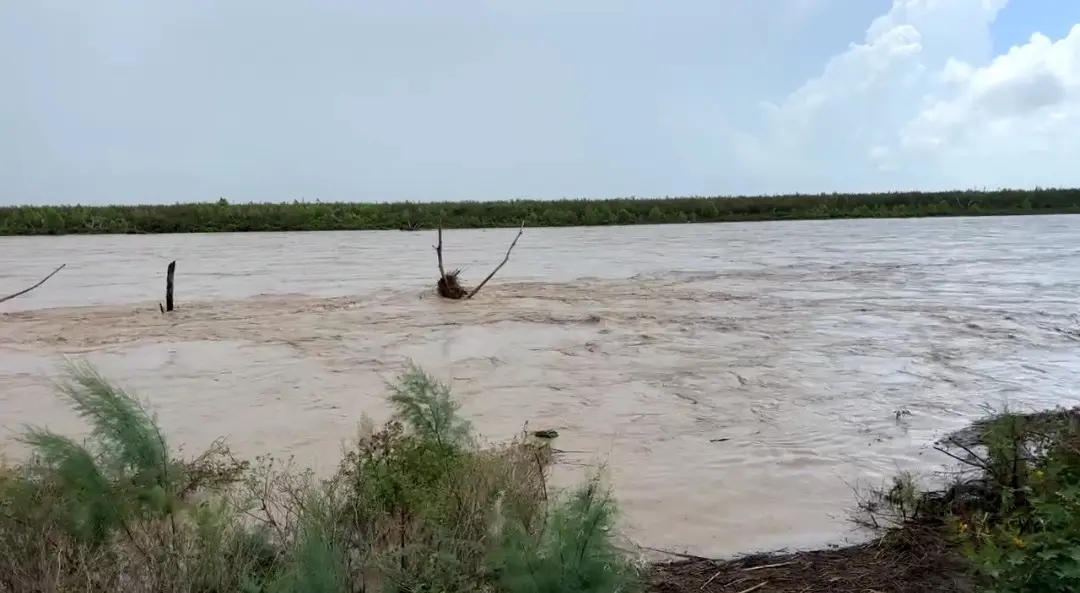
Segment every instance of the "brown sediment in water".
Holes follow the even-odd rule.
[[[198,451],[223,436],[238,455],[295,455],[299,465],[333,467],[361,414],[384,415],[385,383],[411,359],[448,383],[481,436],[495,441],[518,435],[524,423],[560,433],[556,482],[577,483],[582,470],[603,463],[622,512],[622,530],[635,541],[712,556],[789,546],[804,549],[846,540],[854,484],[879,483],[901,470],[937,471],[944,460],[930,448],[936,438],[983,415],[985,402],[1044,409],[1072,396],[1078,370],[1074,315],[1080,278],[1060,246],[1077,243],[1077,224],[1065,217],[1038,220],[982,219],[610,228],[530,230],[510,262],[471,303],[451,303],[435,296],[431,233],[351,233],[112,236],[0,240],[3,286],[28,287],[49,267],[71,261],[66,269],[32,294],[3,303],[0,328],[0,445],[19,455],[11,433],[28,422],[75,435],[85,426],[52,393],[59,353],[85,359],[150,401],[167,433],[188,451]],[[454,231],[452,260],[476,284],[507,247],[508,231]],[[159,312],[164,264],[179,256],[177,286],[183,306],[167,317]]]

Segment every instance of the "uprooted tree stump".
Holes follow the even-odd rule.
[[[468,291],[460,284],[459,277],[461,270],[456,269],[444,275],[437,281],[437,291],[439,295],[444,298],[459,300],[468,297]]]
[[[523,232],[524,225],[523,221],[517,234],[507,250],[503,259],[482,282],[470,291],[461,285],[459,278],[461,270],[455,269],[447,273],[444,266],[443,255],[442,227],[440,223],[437,231],[438,241],[437,245],[433,247],[436,252],[440,276],[436,286],[436,292],[440,297],[455,300],[471,299],[482,289],[509,260],[512,251]]]
[[[42,285],[66,266],[66,264],[62,264],[48,275],[35,284],[25,289],[5,296],[0,296],[0,303],[10,300],[28,293],[34,290]]]

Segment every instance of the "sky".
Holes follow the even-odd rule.
[[[163,203],[199,201],[388,201],[756,194],[1080,186],[1080,3],[1075,0],[744,0],[314,0],[81,0],[0,1],[0,204]]]

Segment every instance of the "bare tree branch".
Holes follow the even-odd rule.
[[[442,248],[443,244],[442,237],[442,225],[440,220],[437,233],[438,239],[438,245],[432,247],[436,250],[440,278],[445,278],[446,276],[443,259]]]
[[[466,299],[470,299],[477,294],[484,285],[493,278],[498,271],[508,262],[512,250],[523,233],[525,221],[523,220],[518,232],[508,249],[503,259],[483,281],[466,296]]]
[[[23,290],[0,298],[0,303],[10,300],[28,293],[39,287],[51,278],[62,269],[66,266],[66,264],[62,264],[52,272],[35,284]]]
[[[436,252],[440,276],[437,285],[437,292],[440,297],[455,300],[470,299],[476,295],[497,273],[508,261],[513,249],[523,233],[525,220],[521,225],[517,234],[507,250],[503,259],[480,284],[470,291],[466,290],[460,283],[459,276],[461,270],[456,269],[447,273],[445,269],[443,257],[442,225],[440,221],[437,231],[438,243],[433,248]]]
[[[468,293],[460,284],[458,277],[461,270],[454,270],[449,273],[445,271],[442,253],[442,226],[440,221],[438,229],[438,245],[434,247],[437,255],[440,277],[437,283],[437,292],[439,296],[449,299],[458,300],[466,297]]]

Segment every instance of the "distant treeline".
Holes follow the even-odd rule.
[[[234,204],[222,199],[215,203],[124,206],[20,206],[0,208],[0,235],[121,234],[218,232],[366,230],[391,229],[408,230],[433,229],[441,223],[445,228],[474,228],[528,226],[576,226],[846,218],[1040,214],[1080,212],[1080,189],[1042,189],[1038,190],[964,191],[928,193],[895,193],[693,198],[469,202],[331,203],[314,202]]]

